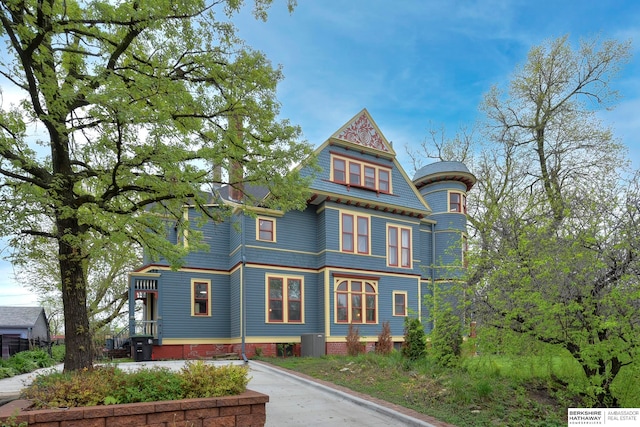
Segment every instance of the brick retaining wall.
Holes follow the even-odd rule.
[[[17,400],[0,407],[0,422],[16,414],[15,423],[27,422],[30,427],[114,427],[121,426],[156,427],[263,427],[266,421],[266,404],[269,400],[268,396],[248,389],[245,393],[234,396],[140,403],[59,409],[25,410],[31,403],[27,400]]]

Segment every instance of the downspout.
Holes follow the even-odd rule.
[[[246,265],[245,246],[245,214],[242,210],[241,235],[241,257],[242,265],[240,271],[241,300],[241,319],[242,323],[241,328],[241,350],[242,358],[246,364],[248,360],[246,356],[245,346],[246,332],[246,314],[245,293],[245,289],[244,270]]]
[[[432,251],[431,274],[431,281],[433,292],[433,313],[435,313],[436,307],[436,293],[435,278],[436,246],[435,223],[431,223],[432,241]],[[435,328],[435,316],[434,320],[432,328]]]

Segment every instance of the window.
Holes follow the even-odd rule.
[[[357,248],[357,253],[362,254],[369,254],[369,217],[365,216],[359,216],[347,213],[341,213],[341,251],[346,252],[354,252],[354,248]]]
[[[341,183],[347,183],[346,176],[346,162],[344,159],[334,158],[333,161],[333,181]]]
[[[381,169],[380,171],[379,169],[379,190],[382,192],[390,192],[390,175],[388,170]]]
[[[333,155],[332,160],[332,181],[337,183],[364,188],[380,192],[391,193],[390,168],[371,162],[363,162],[362,160],[348,157],[340,157]]]
[[[349,182],[351,185],[360,186],[361,184],[361,166],[359,163],[351,162],[349,164]]]
[[[303,279],[300,277],[276,276],[267,276],[267,322],[272,323],[303,323]]]
[[[358,253],[362,253],[366,254],[369,253],[368,247],[369,233],[369,221],[367,217],[363,217],[357,216],[358,230],[357,234],[358,242]]]
[[[364,186],[368,188],[375,189],[376,187],[376,177],[375,168],[370,166],[364,166]]]
[[[467,213],[466,196],[464,193],[458,192],[449,192],[449,212]]]
[[[377,323],[377,282],[366,280],[337,278],[335,285],[335,319],[337,323]]]
[[[393,316],[407,316],[407,292],[393,291]]]
[[[256,239],[262,241],[275,242],[276,240],[275,238],[276,224],[274,219],[262,217],[256,218],[257,224],[257,234]]]
[[[192,280],[192,316],[210,316],[210,280]]]
[[[411,229],[392,225],[389,225],[387,232],[387,262],[389,266],[407,268],[412,268],[412,248]]]

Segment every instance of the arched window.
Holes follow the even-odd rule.
[[[373,281],[358,279],[337,278],[335,284],[335,321],[338,323],[377,323],[377,282]]]

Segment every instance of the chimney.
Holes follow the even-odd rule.
[[[234,201],[241,202],[244,198],[244,188],[243,181],[244,183],[243,165],[238,159],[230,159],[229,165],[230,169],[229,174],[229,198]],[[236,131],[236,144],[240,145],[243,139],[242,120],[236,113],[231,118],[229,125],[230,131],[233,125]]]
[[[222,176],[222,166],[218,164],[214,164],[212,168],[212,187],[214,190],[218,190],[221,186]]]

